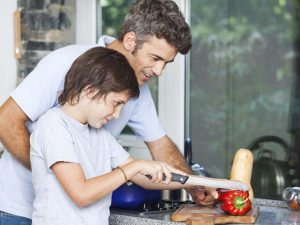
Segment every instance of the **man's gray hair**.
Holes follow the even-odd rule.
[[[135,33],[136,37],[136,47],[134,52],[141,47],[144,42],[146,42],[149,37],[154,36],[160,39],[162,38],[166,40],[169,44],[176,48],[176,50],[182,54],[186,54],[191,47],[191,34],[190,29],[176,3],[172,0],[137,0],[129,9],[119,33],[118,40],[123,41],[125,34],[131,31]]]

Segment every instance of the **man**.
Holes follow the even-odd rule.
[[[183,171],[191,173],[181,153],[167,135],[160,125],[149,89],[146,82],[161,75],[166,64],[173,61],[177,53],[186,54],[191,46],[191,39],[190,30],[176,4],[171,0],[138,0],[129,10],[117,40],[106,36],[100,38],[98,45],[116,50],[125,55],[135,72],[140,88],[140,97],[136,100],[129,101],[124,107],[119,119],[109,122],[106,127],[114,136],[119,135],[127,123],[133,129],[136,135],[144,141],[149,149],[154,160],[164,161]],[[33,191],[31,181],[29,154],[29,136],[37,119],[50,108],[59,106],[57,100],[60,92],[63,88],[64,78],[72,63],[77,57],[96,45],[72,45],[55,51],[46,56],[10,96],[0,109],[0,139],[8,151],[3,154],[0,163],[0,210],[6,213],[13,214],[12,218],[23,220],[30,224],[32,209]],[[195,202],[204,205],[211,205],[216,201],[213,197],[214,191],[193,188],[188,190]]]

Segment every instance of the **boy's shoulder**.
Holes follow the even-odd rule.
[[[41,127],[42,126],[52,126],[58,124],[62,122],[61,113],[61,108],[55,107],[48,110],[48,111],[39,118],[37,122],[37,126]]]

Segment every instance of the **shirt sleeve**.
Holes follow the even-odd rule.
[[[35,68],[20,84],[11,94],[11,96],[16,102],[25,114],[29,117],[31,121],[34,121],[42,115],[49,109],[58,104],[57,100],[63,88],[64,82],[65,77],[74,60],[81,54],[89,48],[89,47],[78,45],[71,45],[52,52],[46,56],[39,62]]]
[[[55,116],[50,117],[42,118],[37,127],[34,131],[31,136],[31,155],[33,156],[39,154],[45,159],[48,169],[55,163],[60,161],[69,162],[80,163],[79,158],[75,148],[73,139],[71,134],[68,130],[67,125],[63,121],[56,118]]]
[[[144,141],[154,141],[166,135],[165,131],[162,127],[158,117],[154,103],[148,86],[144,84],[140,91],[140,96],[136,105],[133,113],[128,122],[128,126],[130,126],[134,132],[136,136]]]

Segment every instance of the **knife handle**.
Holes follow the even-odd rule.
[[[171,181],[178,182],[182,184],[185,184],[189,177],[190,176],[186,176],[174,173],[171,173],[172,175]],[[150,175],[145,175],[147,178],[151,180],[152,178],[152,176]],[[166,178],[166,177],[164,174],[162,180],[165,180]]]
[[[189,177],[190,176],[186,176],[174,173],[170,173],[172,174],[172,178],[171,180],[175,182],[178,182],[182,184],[185,184]]]

